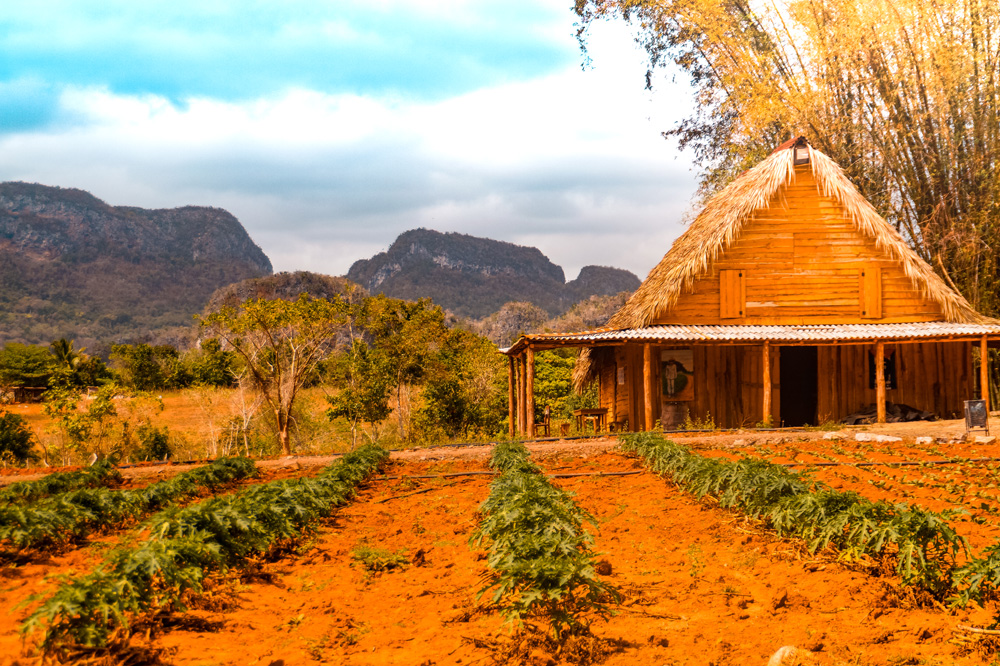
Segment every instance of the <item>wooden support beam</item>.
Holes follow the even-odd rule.
[[[516,374],[514,357],[508,357],[508,376],[509,390],[508,392],[509,406],[508,414],[509,418],[509,436],[513,439],[516,434]]]
[[[516,392],[516,424],[517,422],[516,433],[518,437],[523,436],[524,432],[524,421],[523,416],[524,412],[523,387],[523,370],[522,357],[519,353],[515,358]]]
[[[534,383],[535,366],[534,351],[529,345],[526,352],[526,399],[525,406],[527,422],[527,432],[528,438],[533,439],[535,436],[535,424]]]
[[[770,341],[765,339],[763,349],[762,367],[763,373],[763,415],[762,422],[766,425],[770,425],[772,420],[771,416],[772,406],[770,355]]]
[[[987,342],[987,336],[983,335],[980,341],[980,353],[981,359],[980,370],[981,392],[981,397],[986,403],[986,408],[988,412],[990,408],[989,381],[989,360]]]
[[[884,341],[878,340],[875,345],[876,394],[877,423],[886,423],[886,396],[885,373],[884,346]]]
[[[613,374],[611,379],[612,385],[611,395],[612,393],[611,403],[609,410],[609,420],[608,425],[618,422],[617,404],[618,400],[618,382],[617,377],[618,369],[617,360],[612,366]]]
[[[649,431],[653,429],[653,393],[653,353],[651,344],[644,344],[643,348],[644,410],[644,430]]]
[[[519,433],[522,437],[527,435],[527,412],[526,408],[527,402],[526,379],[526,359],[523,354],[519,356],[520,388],[518,404],[519,404]]]

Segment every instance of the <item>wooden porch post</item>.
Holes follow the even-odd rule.
[[[981,361],[980,370],[981,392],[981,397],[986,403],[987,413],[990,408],[988,359],[987,336],[983,335],[980,342]]]
[[[644,360],[643,367],[644,389],[644,430],[649,431],[653,429],[653,356],[651,343],[643,345],[643,356]]]
[[[528,430],[527,395],[528,395],[527,386],[527,362],[526,355],[522,353],[521,360],[521,378],[522,376],[520,401],[521,421],[522,425],[521,432],[522,436],[527,436]]]
[[[770,352],[770,341],[765,339],[763,349],[763,357],[762,361],[763,365],[763,415],[762,422],[769,425],[771,424],[771,406],[772,402],[771,385]]]
[[[610,431],[611,424],[616,424],[618,420],[617,408],[618,394],[618,384],[617,375],[618,371],[617,358],[612,367],[614,373],[611,380],[612,384],[612,398],[609,411],[610,415],[608,426]]]
[[[516,434],[516,375],[513,356],[508,356],[508,377],[509,389],[508,393],[509,405],[509,436],[513,439]]]
[[[524,372],[523,355],[518,355],[516,359],[517,389],[517,432],[518,436],[524,436]]]
[[[877,423],[886,423],[886,388],[885,381],[884,342],[878,339],[875,346],[876,393]]]
[[[535,438],[534,394],[533,390],[534,384],[535,363],[534,358],[534,351],[529,345],[526,352],[526,399],[525,404],[527,432],[528,438]]]

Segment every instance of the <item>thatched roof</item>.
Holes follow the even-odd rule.
[[[795,140],[783,144],[761,163],[744,173],[711,200],[684,234],[677,239],[667,253],[621,310],[609,320],[607,327],[617,329],[645,327],[676,303],[680,295],[739,237],[744,225],[756,211],[768,208],[772,198],[781,187],[795,181],[793,158]],[[812,171],[822,193],[840,203],[859,232],[875,241],[876,245],[900,265],[915,287],[941,307],[946,321],[960,323],[975,323],[987,320],[971,307],[965,298],[950,288],[858,191],[835,162],[800,138],[809,149]]]
[[[711,199],[689,228],[674,243],[667,253],[625,305],[608,322],[606,329],[620,330],[646,327],[676,304],[678,299],[740,235],[744,227],[756,211],[768,208],[774,196],[783,186],[793,183],[795,178],[794,153],[796,146],[806,146],[809,150],[812,173],[822,194],[839,202],[858,231],[875,241],[877,247],[899,264],[914,286],[925,296],[939,305],[946,321],[957,323],[997,323],[976,312],[963,296],[950,288],[858,191],[835,162],[823,153],[811,147],[803,136],[782,144],[766,159],[740,176]],[[591,367],[589,350],[584,348],[574,372],[574,381],[579,386],[589,378]]]

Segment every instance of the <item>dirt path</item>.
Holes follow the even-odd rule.
[[[710,448],[741,448],[758,445],[783,444],[793,442],[824,441],[825,431],[791,430],[768,431],[729,431],[721,433],[673,433],[666,436],[678,441]],[[911,439],[918,436],[928,436],[946,439],[958,439],[964,434],[964,420],[903,423],[848,427],[842,429],[849,437],[860,431],[897,436]],[[409,461],[457,460],[483,460],[489,457],[491,444],[435,447],[393,451],[391,455],[394,460]],[[598,437],[593,439],[549,440],[528,443],[529,449],[542,455],[587,453],[592,454],[612,449],[616,443],[615,437]],[[125,478],[140,478],[151,476],[167,478],[206,463],[167,463],[169,464],[142,463],[120,469]],[[325,466],[337,459],[339,455],[312,455],[260,460],[256,463],[263,468],[295,468]],[[38,479],[49,473],[74,469],[79,467],[63,468],[35,468],[24,470],[13,468],[0,470],[0,486],[19,481]],[[1000,445],[996,448],[1000,456]]]

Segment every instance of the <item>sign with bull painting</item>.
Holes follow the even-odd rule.
[[[684,349],[661,350],[661,372],[662,394],[663,402],[690,401],[694,399],[694,380],[693,351],[689,348]]]

